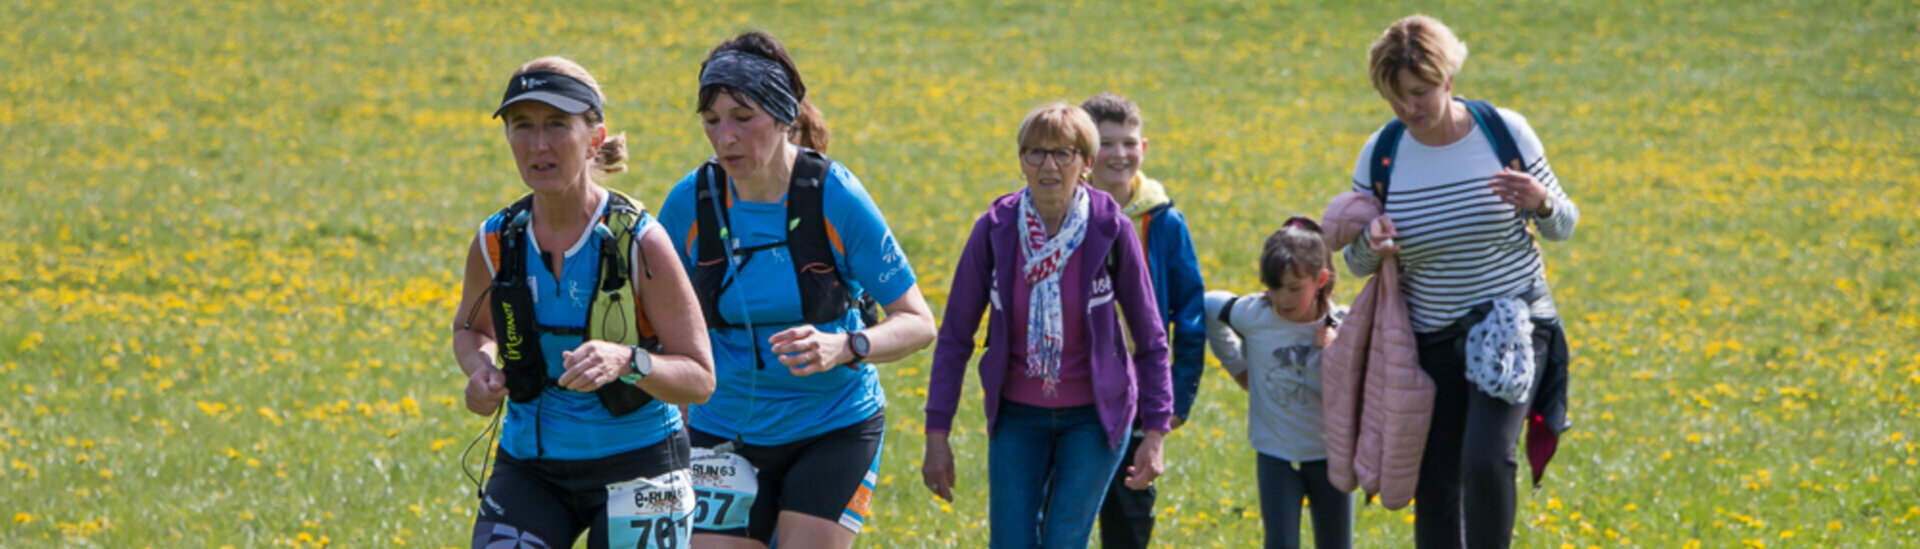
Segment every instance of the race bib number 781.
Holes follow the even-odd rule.
[[[653,478],[642,478],[607,486],[608,539],[610,548],[657,549],[681,549],[688,546],[695,501],[690,474],[685,469],[673,471]]]

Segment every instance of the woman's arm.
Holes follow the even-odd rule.
[[[883,321],[862,330],[869,342],[869,354],[860,362],[869,363],[883,363],[896,361],[917,352],[933,341],[935,330],[930,310],[916,283],[899,298],[882,307],[887,312]],[[800,325],[775,334],[769,338],[772,349],[795,376],[805,376],[852,363],[855,359],[850,346],[851,333],[829,333],[820,331],[812,325]]]
[[[917,284],[894,302],[884,305],[885,317],[881,322],[864,330],[869,340],[870,350],[864,362],[875,363],[893,362],[907,357],[931,344],[936,336],[934,318]],[[846,359],[851,360],[850,351]]]
[[[1173,397],[1169,345],[1165,328],[1160,322],[1160,315],[1138,239],[1132,237],[1135,233],[1129,220],[1121,216],[1117,221],[1121,226],[1113,245],[1118,249],[1120,266],[1113,281],[1115,297],[1125,315],[1125,326],[1133,346],[1133,365],[1138,385],[1139,412],[1143,430],[1168,432],[1173,414]]]
[[[958,482],[949,440],[949,433],[963,383],[967,364],[974,351],[974,337],[990,300],[994,268],[988,241],[990,234],[988,217],[983,215],[976,223],[957,262],[941,324],[930,374],[926,406],[925,446],[923,450],[922,472],[924,485],[937,496],[947,501],[953,501],[952,489]]]
[[[470,246],[465,263],[461,299],[455,312],[452,328],[451,349],[458,365],[467,381],[465,389],[465,404],[472,413],[484,416],[493,414],[507,395],[504,375],[496,365],[496,346],[490,310],[483,298],[492,281],[480,234],[476,235]]]
[[[659,400],[675,404],[697,404],[706,402],[715,389],[714,365],[707,329],[701,309],[685,271],[679,267],[678,257],[664,230],[646,231],[637,243],[632,279],[637,293],[643,301],[643,311],[661,341],[663,353],[652,356],[653,372],[636,384]]]
[[[1546,159],[1543,144],[1525,117],[1508,109],[1499,109],[1501,114],[1527,167],[1525,171],[1503,170],[1493,176],[1490,186],[1504,201],[1530,213],[1541,238],[1552,241],[1566,240],[1573,235],[1579,216],[1578,207],[1566,193],[1562,184]]]
[[[648,260],[670,253],[672,249],[662,231],[649,231],[639,239],[634,261],[632,279],[643,303],[643,312],[656,328],[666,353],[651,355],[651,372],[635,384],[660,401],[672,404],[703,403],[712,394],[715,384],[710,350],[698,304],[683,272],[671,267],[653,270],[651,279],[641,264],[643,254]],[[623,383],[618,379],[633,372],[634,348],[618,343],[594,340],[584,342],[578,347],[564,354],[566,372],[555,382],[559,386],[576,391],[591,392],[609,383]]]
[[[1136,234],[1130,221],[1122,215],[1118,220],[1120,229],[1113,245],[1119,247],[1121,266],[1114,284],[1115,297],[1125,311],[1126,325],[1134,351],[1132,359],[1138,383],[1139,421],[1145,434],[1132,458],[1125,484],[1135,490],[1145,490],[1166,469],[1162,452],[1164,436],[1170,431],[1173,414],[1173,392],[1167,335],[1159,313],[1138,239],[1131,237]]]

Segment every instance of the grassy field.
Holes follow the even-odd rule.
[[[768,29],[788,42],[834,131],[833,153],[864,179],[915,262],[927,297],[939,309],[966,226],[992,196],[1020,185],[1012,134],[1030,106],[1112,90],[1136,98],[1148,116],[1149,173],[1166,181],[1190,220],[1211,287],[1253,291],[1256,244],[1287,213],[1316,213],[1341,190],[1366,135],[1392,115],[1365,80],[1365,45],[1414,3],[1351,7],[1342,2],[779,2],[573,2],[564,8],[502,2],[229,3],[205,1],[19,0],[0,6],[0,228],[0,547],[462,547],[476,506],[460,453],[486,423],[457,404],[463,382],[446,346],[464,243],[482,218],[523,191],[491,109],[517,63],[556,52],[584,63],[607,89],[611,129],[629,133],[633,172],[611,182],[652,203],[709,153],[692,110],[698,63],[709,47],[745,28]],[[1450,2],[1437,11],[1473,48],[1455,91],[1527,114],[1584,218],[1572,241],[1547,245],[1550,273],[1575,346],[1573,432],[1541,489],[1521,488],[1518,547],[1897,547],[1920,537],[1920,175],[1920,8],[1908,1],[1607,2]],[[985,442],[977,384],[970,381],[954,440],[962,465],[958,501],[946,506],[918,487],[927,352],[882,369],[891,398],[885,464],[864,547],[985,545]],[[1217,369],[1209,373],[1191,423],[1170,438],[1159,535],[1165,547],[1247,547],[1261,538],[1242,396]],[[1360,509],[1358,547],[1409,547],[1411,513]]]

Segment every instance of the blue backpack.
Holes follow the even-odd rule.
[[[1502,166],[1525,171],[1525,165],[1512,134],[1494,105],[1486,101],[1458,99],[1464,103],[1493,148]],[[1383,206],[1386,204],[1393,165],[1393,158],[1400,140],[1405,135],[1406,125],[1396,118],[1383,126],[1375,143],[1369,163],[1372,190]]]

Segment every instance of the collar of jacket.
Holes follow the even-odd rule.
[[[1150,213],[1171,202],[1162,183],[1144,175],[1144,172],[1136,172],[1130,186],[1132,194],[1130,202],[1120,211],[1124,214],[1134,218]]]

